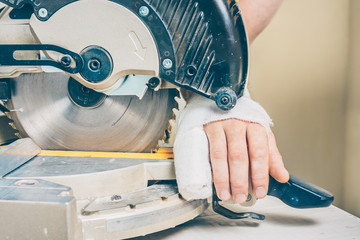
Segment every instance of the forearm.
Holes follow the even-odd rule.
[[[249,42],[252,43],[255,39],[266,27],[270,22],[273,17],[280,6],[283,0],[237,0],[243,16],[248,34]]]

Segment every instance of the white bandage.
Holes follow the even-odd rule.
[[[269,133],[273,122],[261,105],[251,99],[248,91],[246,90],[244,96],[238,99],[236,106],[232,109],[228,111],[224,111],[218,108],[214,101],[198,95],[192,97],[185,108],[180,114],[177,120],[178,127],[174,145],[175,163],[175,167],[178,186],[180,194],[187,200],[209,198],[212,194],[212,176],[211,167],[209,159],[209,153],[208,140],[203,128],[204,125],[211,122],[233,118],[249,122],[261,124]]]

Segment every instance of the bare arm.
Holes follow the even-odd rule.
[[[238,3],[243,15],[247,30],[250,43],[252,43],[255,39],[266,27],[270,22],[273,17],[280,6],[283,0],[237,0]]]

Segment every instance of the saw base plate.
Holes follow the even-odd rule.
[[[148,234],[170,228],[190,220],[201,214],[208,206],[208,200],[202,200],[186,201],[179,195],[176,184],[171,149],[163,148],[156,153],[140,154],[135,153],[83,152],[61,151],[43,151],[35,157],[0,180],[0,211],[7,209],[18,209],[16,214],[8,214],[0,222],[5,221],[0,227],[0,232],[11,238],[16,238],[16,226],[5,224],[7,222],[19,222],[23,225],[32,225],[35,230],[27,232],[27,236],[37,239],[65,239],[124,239]],[[56,222],[43,220],[57,218]],[[38,229],[47,229],[46,234]],[[55,222],[59,227],[53,226]]]

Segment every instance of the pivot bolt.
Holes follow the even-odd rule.
[[[173,63],[171,59],[164,59],[162,64],[165,69],[171,69],[173,65]]]
[[[145,6],[141,6],[139,9],[139,12],[140,16],[144,17],[148,16],[149,12],[149,8]]]
[[[94,72],[99,70],[101,67],[101,63],[98,59],[94,58],[90,60],[89,63],[89,67],[93,72],[94,70]]]
[[[72,60],[70,56],[68,55],[64,55],[61,59],[60,61],[61,65],[65,67],[69,67],[71,64]]]
[[[220,101],[221,105],[225,105],[229,104],[230,100],[231,102],[230,96],[222,96],[224,97],[220,98]]]
[[[40,8],[38,12],[38,15],[42,18],[46,18],[48,16],[48,12],[46,8]]]
[[[81,75],[86,81],[94,83],[98,83],[104,80],[111,75],[113,68],[113,62],[110,54],[104,49],[98,46],[90,46],[82,50],[80,54],[83,60],[84,64],[83,68],[80,72]]]
[[[237,101],[237,96],[233,90],[229,88],[225,87],[223,87],[218,90],[216,94],[216,103],[219,108],[223,110],[228,110],[232,109],[235,105]]]

